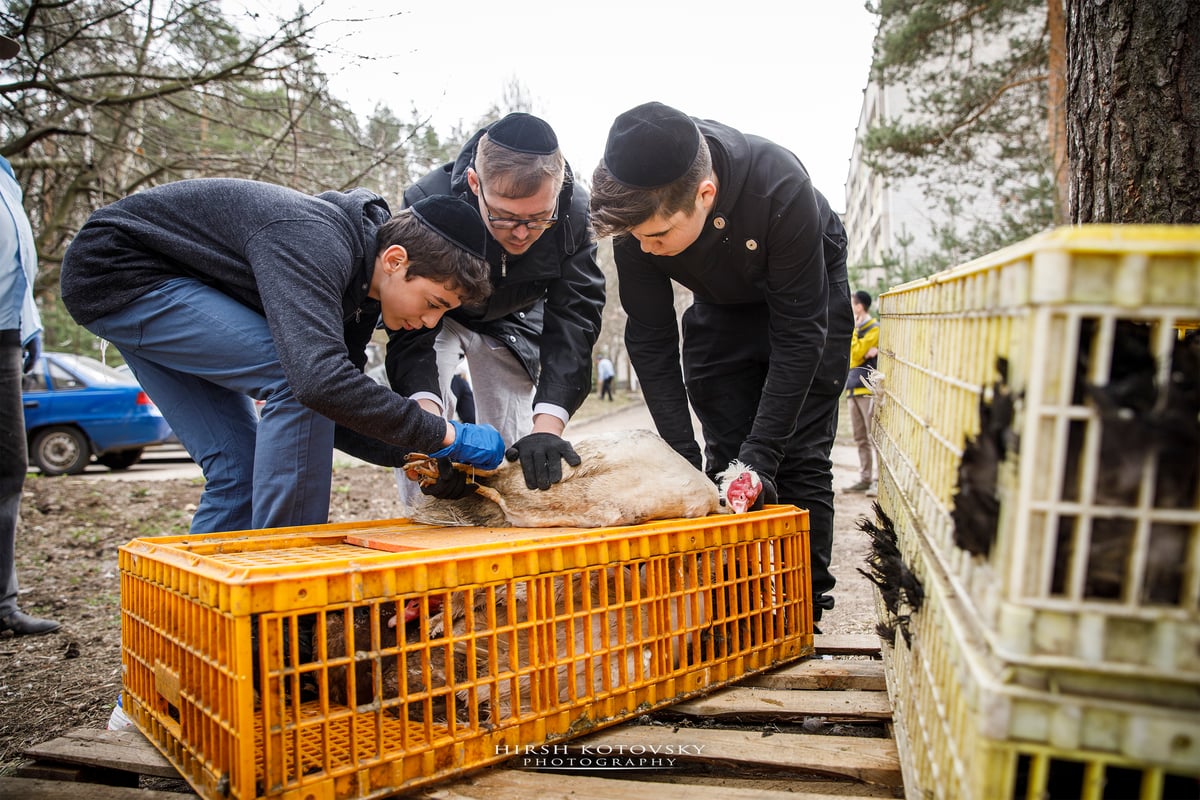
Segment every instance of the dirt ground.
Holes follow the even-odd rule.
[[[75,727],[104,727],[120,690],[120,657],[118,548],[134,538],[185,533],[203,487],[202,479],[100,481],[93,477],[41,477],[31,472],[25,486],[17,544],[18,575],[23,588],[19,603],[26,612],[62,621],[64,627],[58,633],[37,637],[0,636],[0,774],[10,774],[22,760],[22,748],[47,741]],[[838,491],[833,571],[839,582],[835,592],[838,606],[820,623],[824,633],[870,633],[875,627],[873,588],[857,571],[867,554],[865,536],[857,528],[857,520],[871,513],[869,497]],[[350,465],[335,460],[330,520],[334,522],[385,519],[397,516],[396,486],[391,470],[367,465]],[[849,442],[841,437],[834,451],[835,490],[857,481],[857,457]],[[611,410],[590,399],[567,433]],[[637,405],[626,397],[618,406]],[[180,780],[179,791],[188,789]]]

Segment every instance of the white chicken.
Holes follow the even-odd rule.
[[[652,431],[639,429],[584,436],[571,441],[582,462],[577,468],[564,464],[562,481],[545,490],[527,489],[521,466],[516,462],[505,462],[495,471],[485,472],[463,467],[478,490],[460,500],[441,500],[425,496],[408,512],[415,521],[438,525],[594,528],[634,524],[658,519],[691,518],[737,510],[741,502],[723,505],[716,485]],[[437,460],[413,453],[404,469],[409,478],[427,484],[436,480]]]

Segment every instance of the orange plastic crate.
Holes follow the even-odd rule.
[[[136,540],[120,549],[125,706],[135,723],[204,798],[376,798],[500,761],[520,747],[571,737],[704,692],[813,652],[807,513],[787,505],[756,512],[597,530],[434,528],[403,520]]]

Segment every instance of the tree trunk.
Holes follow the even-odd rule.
[[[1048,90],[1047,95],[1049,144],[1052,158],[1054,183],[1054,224],[1063,224],[1069,220],[1069,166],[1067,142],[1067,82],[1065,13],[1064,0],[1050,0],[1047,5],[1048,59]]]
[[[1068,146],[1071,174],[1071,221],[1078,223],[1200,223],[1200,4],[1193,0],[1067,0]]]

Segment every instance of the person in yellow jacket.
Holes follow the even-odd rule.
[[[870,371],[876,369],[879,337],[879,323],[868,314],[872,299],[869,293],[860,290],[853,293],[851,300],[855,323],[851,341],[849,368],[846,385],[848,408],[860,464],[860,478],[858,482],[846,488],[847,492],[866,492],[868,496],[876,496],[877,477],[873,446],[869,437],[869,425],[873,410],[873,397],[867,378]]]

